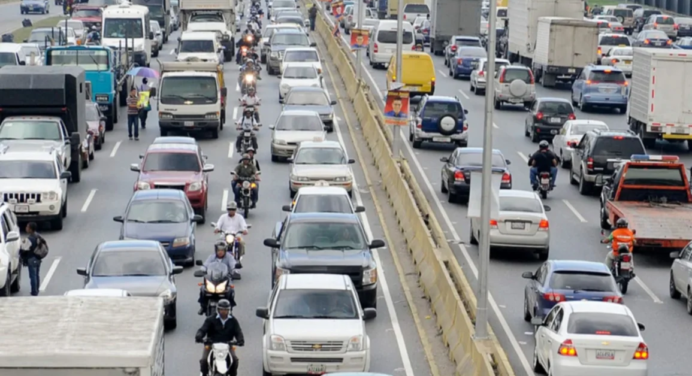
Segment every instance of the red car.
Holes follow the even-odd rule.
[[[102,7],[89,5],[84,5],[80,4],[76,6],[71,19],[76,20],[81,20],[84,25],[86,30],[85,34],[87,34],[91,31],[94,26],[97,30],[101,30],[102,18]]]
[[[194,140],[188,137],[159,137],[148,148],[145,155],[141,156],[142,161],[138,164],[132,164],[130,170],[140,173],[134,186],[134,190],[160,189],[176,189],[185,191],[188,198],[196,214],[201,215],[204,221],[206,211],[208,204],[208,172],[214,171],[214,166],[210,164],[205,164],[206,157],[202,154],[201,149]]]

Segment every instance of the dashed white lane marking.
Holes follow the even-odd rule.
[[[111,158],[115,156],[122,142],[123,141],[118,141],[114,146],[110,155]]]
[[[234,121],[237,120],[238,109],[237,105],[235,108],[234,106],[233,113],[233,119]]]
[[[524,162],[528,162],[528,157],[524,154],[521,152],[517,152],[517,154],[521,157]]]
[[[471,99],[468,96],[463,90],[459,89],[458,91],[461,93],[464,98],[468,100],[469,99]]]
[[[448,77],[446,73],[444,71],[440,70],[437,71],[442,75],[442,76],[446,78],[447,77]]]
[[[497,124],[493,122],[492,126],[494,127],[492,128],[499,129],[499,125],[498,127]]]
[[[584,223],[588,222],[577,210],[568,200],[564,199],[562,200],[564,203],[581,222]]]
[[[221,205],[221,209],[222,211],[226,211],[226,208],[228,199],[229,191],[228,189],[224,189],[222,199]]]
[[[97,191],[97,189],[92,189],[86,200],[83,205],[81,209],[81,212],[86,212],[88,209]]]
[[[48,285],[58,266],[61,260],[61,257],[56,257],[58,258],[54,259],[50,267],[46,276],[40,286],[39,289],[40,292],[44,292],[48,286]]]
[[[655,303],[659,304],[663,304],[663,303],[655,294],[639,277],[635,277],[634,280],[652,299]]]
[[[228,158],[232,158],[234,153],[235,146],[235,142],[231,141],[230,143],[229,141],[229,145]]]

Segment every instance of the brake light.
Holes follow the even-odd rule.
[[[456,51],[457,50],[457,46],[455,45],[451,47],[451,51]]]
[[[544,230],[544,231],[549,229],[549,221],[544,219],[540,221],[539,226],[539,230]]]
[[[463,61],[463,59],[459,58],[457,60],[457,64],[460,65],[462,65]]]
[[[604,302],[608,302],[621,304],[623,302],[622,297],[616,296],[606,296],[608,297],[604,297],[603,300]]]
[[[674,24],[674,26],[673,24],[674,30],[678,30],[679,29],[679,25],[678,24]]]
[[[650,41],[647,39],[645,39],[644,42],[644,44],[650,44]]]
[[[543,294],[543,298],[551,302],[559,302],[566,301],[566,297],[562,294],[550,292],[551,293],[547,293]]]
[[[576,141],[568,141],[567,144],[568,147],[572,147],[572,148],[576,147],[577,143]]]
[[[502,73],[499,78],[499,83],[504,83],[505,81],[505,76],[507,71],[505,70],[503,70]]]
[[[602,48],[600,47],[598,47],[597,52],[598,55],[603,55],[602,50]]]
[[[667,40],[666,44],[669,45],[673,44],[672,43],[672,40],[668,39],[670,40]]]
[[[492,219],[491,221],[490,219],[489,225],[490,223],[490,228],[495,228],[495,230],[498,226],[498,224],[497,220]]]
[[[649,352],[648,347],[644,342],[640,343],[637,349],[634,354],[633,359],[646,360],[649,356]]]
[[[377,43],[375,43],[373,47],[373,51],[374,53],[378,53],[378,48],[379,48]]]
[[[532,71],[529,71],[530,79],[530,84],[535,84],[535,78]]]
[[[631,256],[629,255],[623,255],[622,257],[622,261],[625,262],[630,262],[631,260]]]
[[[567,356],[576,357],[577,353],[576,349],[573,345],[572,341],[568,339],[568,340],[563,341],[558,350],[558,354],[563,356]]]
[[[463,181],[464,179],[464,175],[461,171],[457,171],[454,173],[454,177],[455,181]]]
[[[628,86],[629,85],[628,81],[625,81],[620,83],[624,86]]]
[[[480,71],[479,74],[480,77],[484,77],[484,72],[482,71]]]
[[[511,174],[506,172],[505,172],[502,177],[502,183],[511,183]]]
[[[570,113],[568,117],[569,120],[576,120],[576,117],[574,113]]]
[[[593,158],[589,157],[587,160],[587,169],[592,171],[594,162]]]
[[[422,120],[421,118],[417,118],[417,122],[416,127],[418,129],[422,129]]]
[[[544,116],[542,112],[538,112],[536,115],[536,119],[538,120],[542,120]]]
[[[585,81],[586,86],[587,85],[590,85],[594,83],[595,83],[595,82],[591,80],[589,80]]]
[[[614,136],[613,139],[616,140],[622,140],[625,138],[622,136]]]

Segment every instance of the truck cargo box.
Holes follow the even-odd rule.
[[[180,0],[180,10],[229,10],[234,9],[235,5],[235,0]]]
[[[431,10],[431,19],[430,44],[431,52],[437,55],[441,55],[445,48],[444,44],[449,42],[450,38],[455,35],[472,36],[476,36],[480,35],[481,2],[476,0],[436,0]]]

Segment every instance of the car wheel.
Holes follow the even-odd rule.
[[[17,269],[17,275],[14,281],[11,285],[10,290],[11,293],[18,293],[20,290],[21,286],[21,282],[22,268],[20,264]]]
[[[523,307],[524,313],[524,321],[529,322],[530,322],[532,317],[528,306],[528,298],[525,294],[524,301],[524,309]]]
[[[570,96],[570,98],[572,105],[576,107],[578,105],[577,101],[574,100],[574,93],[572,92]]]
[[[165,318],[164,321],[164,326],[166,330],[172,330],[176,328],[177,326],[177,318],[176,305],[175,302],[171,308],[172,316],[172,317]]]
[[[447,66],[448,66],[449,63],[447,59],[445,57],[444,61],[444,65]]]
[[[564,159],[562,150],[560,150],[560,155],[561,167],[564,168],[568,168],[570,167],[571,161],[567,161]]]
[[[672,271],[670,274],[669,289],[669,294],[672,299],[679,299],[681,296],[680,292],[679,292],[675,286],[673,275]]]
[[[539,142],[539,138],[536,132],[535,131],[533,126],[531,126],[530,131],[530,138],[533,143],[537,143]]]
[[[688,286],[687,293],[687,300],[686,309],[688,314],[692,315],[692,292]]]
[[[494,99],[494,108],[499,110],[502,107],[501,102],[496,99]]]
[[[540,261],[544,261],[548,260],[549,256],[549,249],[543,249],[545,250],[540,250],[538,253],[538,258]]]
[[[545,373],[545,371],[538,358],[536,345],[534,345],[533,361],[532,362],[533,369],[536,373],[541,374]]]
[[[610,226],[609,220],[607,216],[603,207],[601,207],[600,212],[600,224],[601,228],[605,230],[610,230],[611,228],[611,224]]]
[[[473,83],[473,81],[470,81],[470,85],[469,89],[470,91],[475,93],[475,89]]]
[[[11,274],[8,269],[5,280],[4,288],[0,289],[0,296],[10,296],[11,276]]]
[[[589,105],[583,102],[583,97],[581,97],[579,103],[579,107],[582,112],[588,112],[589,108]]]
[[[422,144],[422,141],[420,140],[414,140],[412,143],[413,148],[417,149],[421,148]]]
[[[448,198],[448,202],[451,203],[455,203],[457,201],[456,196],[455,194],[454,194],[450,191],[449,190],[447,194]]]
[[[469,239],[469,243],[472,245],[478,245],[478,240],[475,235],[473,229],[474,228],[470,225]]]
[[[448,191],[447,187],[445,185],[444,180],[445,179],[441,178],[440,183],[440,189],[441,193],[446,194]]]
[[[584,176],[583,170],[582,170],[580,175],[579,182],[579,193],[582,195],[589,195],[591,187],[589,183],[585,181]]]
[[[529,137],[530,135],[530,133],[528,129],[528,127],[525,123],[525,127],[524,132],[525,137]]]

